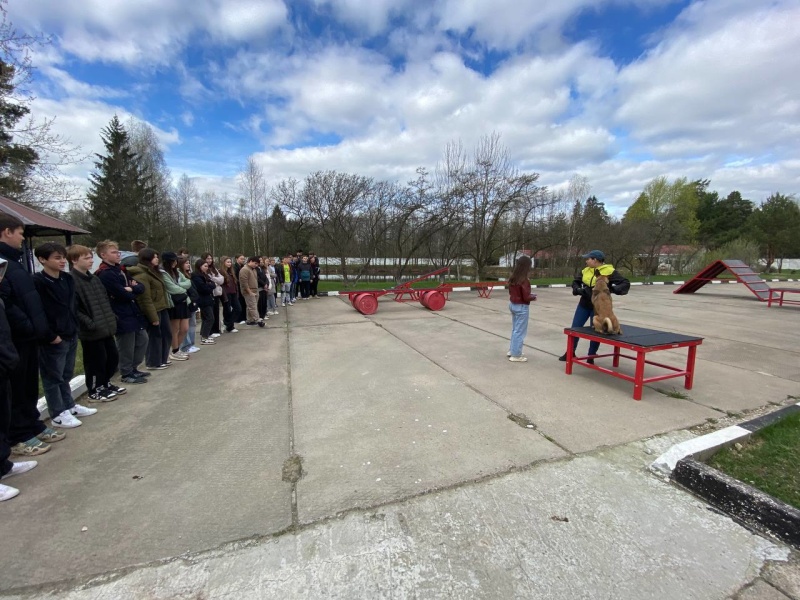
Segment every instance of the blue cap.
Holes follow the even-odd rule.
[[[593,250],[583,255],[582,254],[582,258],[590,258],[598,260],[604,262],[605,260],[605,255],[602,251],[598,250]]]

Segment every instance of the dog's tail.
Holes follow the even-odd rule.
[[[602,324],[603,332],[605,333],[609,333],[609,334],[613,332],[613,324],[610,318],[606,317],[603,321],[603,326]]]

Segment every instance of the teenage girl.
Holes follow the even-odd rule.
[[[517,260],[509,281],[509,290],[510,300],[509,307],[512,317],[512,329],[510,347],[507,356],[511,362],[525,362],[529,359],[522,355],[523,343],[527,332],[529,316],[529,303],[536,300],[536,295],[531,294],[531,286],[529,280],[529,274],[532,264],[531,257],[522,254]]]
[[[201,345],[213,345],[216,341],[211,337],[214,321],[214,300],[213,293],[215,288],[215,284],[208,275],[209,267],[207,261],[201,258],[196,261],[193,273],[191,279],[192,284],[200,295],[197,304],[201,311]]]

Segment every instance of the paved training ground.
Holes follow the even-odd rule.
[[[437,598],[800,599],[800,567],[786,547],[753,534],[691,496],[651,475],[645,467],[674,443],[691,438],[690,426],[800,396],[799,307],[767,308],[740,285],[710,286],[691,296],[676,296],[668,286],[633,287],[628,297],[615,297],[615,311],[623,323],[702,336],[693,391],[669,380],[646,387],[641,403],[631,399],[631,384],[583,368],[564,375],[565,327],[570,325],[576,301],[568,288],[537,290],[525,350],[529,363],[511,363],[506,359],[510,322],[505,289],[486,301],[473,293],[455,293],[441,312],[431,313],[419,305],[383,301],[379,313],[365,318],[339,297],[302,301],[269,320],[267,329],[246,327],[152,378],[98,412],[40,459],[36,470],[10,481],[23,494],[0,505],[0,598]],[[686,360],[683,351],[659,353],[668,362]],[[292,468],[292,455],[302,460],[302,478]]]

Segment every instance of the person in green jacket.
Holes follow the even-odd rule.
[[[148,346],[145,363],[149,370],[164,370],[171,364],[169,357],[171,351],[172,337],[169,319],[168,310],[173,304],[166,291],[163,275],[159,268],[159,255],[157,251],[151,248],[144,248],[139,253],[138,257],[139,261],[138,265],[128,268],[128,273],[145,287],[145,291],[135,298],[148,323]]]
[[[164,252],[162,256],[163,278],[166,291],[172,300],[173,306],[168,309],[171,328],[172,346],[169,358],[173,360],[183,361],[189,359],[189,353],[180,350],[180,344],[185,338],[189,328],[190,311],[189,306],[191,302],[187,292],[191,286],[191,280],[178,270],[178,257],[176,253],[170,252]]]

